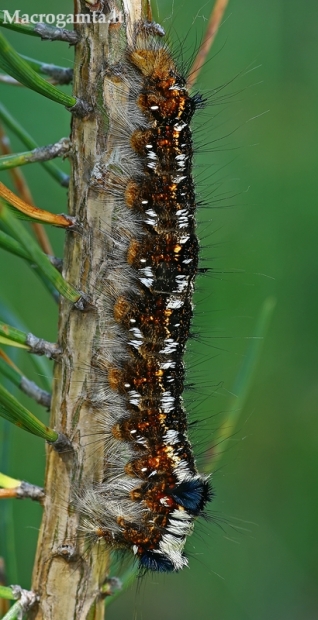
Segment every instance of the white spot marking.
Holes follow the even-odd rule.
[[[177,122],[174,126],[175,131],[180,132],[187,126],[187,123],[180,121],[182,122]]]
[[[168,302],[167,307],[167,309],[177,309],[181,308],[184,304],[184,300],[179,298],[171,297]]]

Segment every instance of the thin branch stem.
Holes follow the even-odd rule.
[[[35,25],[31,24],[22,23],[14,19],[14,15],[8,16],[8,11],[1,10],[0,13],[0,24],[2,27],[10,29],[23,34],[40,37],[42,40],[59,41],[63,41],[68,43],[71,45],[75,45],[79,39],[77,32],[55,27],[40,23]]]
[[[48,161],[58,157],[63,157],[69,153],[69,140],[66,138],[62,138],[59,142],[43,147],[39,147],[31,151],[0,157],[0,170],[5,170],[13,167],[20,166],[31,163]]]
[[[36,501],[42,504],[44,500],[45,496],[44,489],[35,485],[33,485],[27,482],[22,481],[19,485],[13,488],[0,488],[0,499],[31,499],[32,501]]]
[[[191,68],[187,82],[187,86],[189,90],[193,87],[204,64],[209,51],[213,43],[219,28],[221,21],[229,0],[217,0],[212,11],[208,24],[204,38],[197,55]]]
[[[6,354],[3,350],[0,349],[0,372],[22,391],[36,402],[49,410],[51,403],[51,395],[46,391],[42,389],[36,384],[23,375],[19,369]]]
[[[41,73],[48,76],[52,81],[52,83],[60,85],[67,85],[71,83],[73,79],[73,69],[68,67],[63,67],[52,64],[44,63],[35,59],[22,55],[20,56],[27,61],[30,66],[37,72]]]
[[[44,407],[48,410],[50,410],[51,404],[51,394],[44,390],[40,388],[37,384],[26,377],[25,376],[21,376],[19,387],[22,391],[40,405]]]
[[[25,339],[26,344],[30,347],[30,352],[37,355],[44,355],[50,359],[55,359],[55,360],[59,359],[61,354],[61,350],[59,346],[55,343],[48,342],[43,339],[37,337],[30,333],[26,335],[26,341]]]
[[[3,620],[20,620],[24,614],[28,612],[34,605],[37,602],[38,598],[33,592],[22,589],[20,586],[15,586],[15,585],[8,588],[1,587],[1,590],[11,590],[13,598],[8,594],[7,598],[10,598],[10,600],[14,600],[19,599],[9,610],[3,617]]]
[[[60,357],[62,352],[59,346],[55,343],[48,342],[30,333],[25,332],[12,326],[0,321],[0,341],[6,345],[14,344],[22,348],[29,349],[29,352],[40,356],[44,355],[50,359],[58,360]]]

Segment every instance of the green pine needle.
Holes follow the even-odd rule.
[[[243,364],[235,380],[231,393],[234,395],[228,407],[229,412],[223,422],[215,440],[215,445],[222,445],[222,450],[216,451],[214,446],[211,451],[211,455],[206,464],[205,471],[211,472],[212,466],[214,470],[216,463],[221,457],[225,451],[226,446],[233,434],[243,410],[253,382],[257,365],[259,360],[263,343],[276,303],[275,298],[269,297],[264,302],[258,317],[257,323],[254,335],[251,339]]]
[[[116,590],[116,591],[105,599],[105,606],[107,607],[114,602],[117,598],[123,594],[127,589],[136,579],[138,574],[138,568],[134,563],[124,574],[120,581],[122,586]]]
[[[0,342],[7,345],[12,346],[12,345],[27,349],[29,348],[27,344],[27,338],[28,334],[3,322],[0,319]]]
[[[39,146],[36,142],[20,124],[10,113],[1,102],[0,104],[0,118],[5,125],[12,131],[29,150],[33,150]],[[52,162],[48,161],[49,162],[40,162],[41,164],[54,179],[59,182],[59,184],[65,187],[68,186],[69,177],[63,172]]]
[[[5,376],[15,385],[19,388],[21,383],[22,375],[22,374],[17,371],[17,370],[10,365],[5,362],[5,360],[0,357],[0,373]]]
[[[0,472],[0,487],[6,489],[11,489],[19,487],[21,485],[21,481],[10,477]],[[1,595],[0,593],[0,597],[1,599]]]
[[[0,584],[0,598],[1,598],[9,600],[16,600],[16,596],[13,592],[11,588],[12,587],[8,587],[2,586]]]
[[[21,604],[18,600],[9,610],[2,619],[3,620],[19,620],[21,617],[22,610],[21,608]]]
[[[32,36],[39,36],[39,35],[35,30],[35,25],[33,24],[20,23],[15,21],[9,22],[11,21],[5,20],[5,11],[1,9],[0,14],[0,25],[11,30]]]
[[[22,429],[46,440],[50,442],[55,442],[58,438],[58,433],[45,425],[39,420],[14,397],[0,384],[0,414],[1,416]]]
[[[59,295],[56,289],[37,267],[33,262],[29,254],[23,246],[11,236],[0,230],[0,247],[14,255],[26,260],[28,264],[40,279],[51,295],[56,302],[60,301],[59,300]]]
[[[30,255],[24,247],[17,241],[9,235],[8,235],[0,229],[0,247],[7,251],[28,261],[31,261]]]
[[[16,340],[21,343],[22,348],[30,349],[27,343],[27,339],[30,333],[15,312],[0,300],[0,339],[3,337],[2,343],[11,346],[16,346]],[[37,374],[41,379],[44,389],[51,390],[52,386],[52,369],[50,363],[46,356],[32,355],[29,358],[31,363],[34,367]],[[8,341],[8,336],[11,340],[11,345]],[[19,327],[13,327],[12,323],[17,326]]]
[[[9,43],[4,36],[0,32],[0,67],[9,74],[25,86],[54,101],[69,108],[75,106],[77,102],[76,98],[65,93],[48,82],[33,70],[27,61],[24,60],[14,49]]]
[[[19,222],[17,218],[13,216],[5,204],[4,205],[0,207],[0,221],[2,221],[9,230],[11,235],[16,238],[19,243],[28,251],[30,258],[38,267],[43,274],[63,296],[71,302],[76,303],[81,297],[80,293],[69,284],[51,263],[48,257],[43,252],[33,238],[27,231],[23,225]]]

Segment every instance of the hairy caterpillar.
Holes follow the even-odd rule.
[[[71,592],[79,591],[79,580],[94,601],[103,595],[109,555],[104,546],[131,553],[142,573],[148,570],[161,572],[178,571],[189,563],[184,549],[187,537],[192,533],[196,518],[204,514],[212,493],[208,476],[199,474],[188,437],[188,421],[183,402],[184,374],[183,355],[192,330],[192,296],[198,268],[199,243],[196,232],[196,198],[192,175],[193,145],[189,124],[196,109],[203,106],[202,97],[188,93],[184,71],[179,70],[161,36],[162,29],[150,20],[138,21],[131,30],[118,19],[93,23],[86,20],[77,39],[74,93],[87,96],[87,116],[83,119],[74,116],[72,127],[97,140],[94,153],[91,141],[73,133],[71,156],[74,162],[79,152],[79,167],[74,163],[70,191],[75,196],[69,210],[78,225],[67,238],[64,265],[64,281],[73,283],[86,301],[88,313],[83,315],[80,308],[61,301],[59,339],[61,357],[55,369],[55,398],[52,409],[52,425],[65,431],[70,440],[68,452],[62,455],[51,454],[49,445],[44,519],[39,541],[33,590],[37,592],[46,618],[51,611],[51,592],[57,576]],[[83,531],[101,542],[89,555]],[[116,57],[112,53],[113,33],[124,43]],[[99,62],[89,63],[99,48]],[[87,250],[79,261],[80,246]],[[70,263],[78,267],[77,273],[70,269]],[[80,601],[75,594],[67,600]],[[108,10],[105,5],[101,2],[99,10]],[[71,404],[73,415],[66,415]],[[116,102],[110,106],[112,94]]]
[[[110,68],[111,74],[116,75],[113,88],[130,90],[127,117],[118,110],[110,128],[110,135],[116,136],[118,146],[113,161],[106,167],[101,163],[94,167],[92,184],[115,197],[111,255],[103,280],[106,309],[105,324],[112,334],[95,361],[100,381],[91,402],[100,409],[100,421],[107,447],[103,481],[86,490],[79,500],[80,511],[84,517],[84,529],[114,548],[131,551],[137,558],[141,569],[165,572],[181,570],[188,562],[183,550],[187,536],[192,533],[195,518],[202,514],[213,493],[207,477],[198,473],[187,433],[187,415],[183,406],[184,368],[183,357],[190,329],[193,310],[192,300],[195,278],[198,272],[199,243],[196,234],[196,202],[192,171],[193,150],[190,123],[194,112],[204,104],[200,94],[190,95],[186,87],[186,80],[179,72],[157,25],[143,21],[138,26],[121,68]]]

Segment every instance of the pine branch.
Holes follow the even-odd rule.
[[[118,25],[82,24],[77,26],[81,41],[76,45],[74,75],[74,96],[89,103],[95,111],[84,120],[74,116],[72,123],[72,170],[68,213],[80,220],[85,234],[69,233],[66,238],[63,275],[68,283],[86,292],[95,310],[84,314],[61,300],[59,342],[63,349],[63,354],[55,369],[51,424],[56,429],[70,438],[74,449],[73,453],[58,454],[51,448],[47,447],[46,495],[42,525],[39,538],[32,585],[40,600],[39,605],[29,613],[32,620],[53,620],[67,618],[103,620],[104,616],[105,585],[110,556],[102,542],[92,550],[87,550],[87,542],[80,530],[79,516],[74,508],[74,491],[101,480],[103,475],[103,446],[99,439],[96,417],[89,406],[91,363],[99,347],[102,296],[101,287],[107,248],[107,237],[103,231],[110,226],[112,209],[109,198],[106,205],[94,180],[94,167],[101,159],[104,165],[111,157],[113,147],[108,143],[106,130],[115,111],[120,105],[124,113],[125,100],[116,101],[112,87],[112,76],[100,68],[120,61],[125,50],[124,24],[120,25],[121,32],[118,37]],[[141,17],[141,0],[125,1],[127,30],[127,38],[131,37],[135,21]],[[79,13],[84,9],[84,2],[75,0],[75,11]]]

